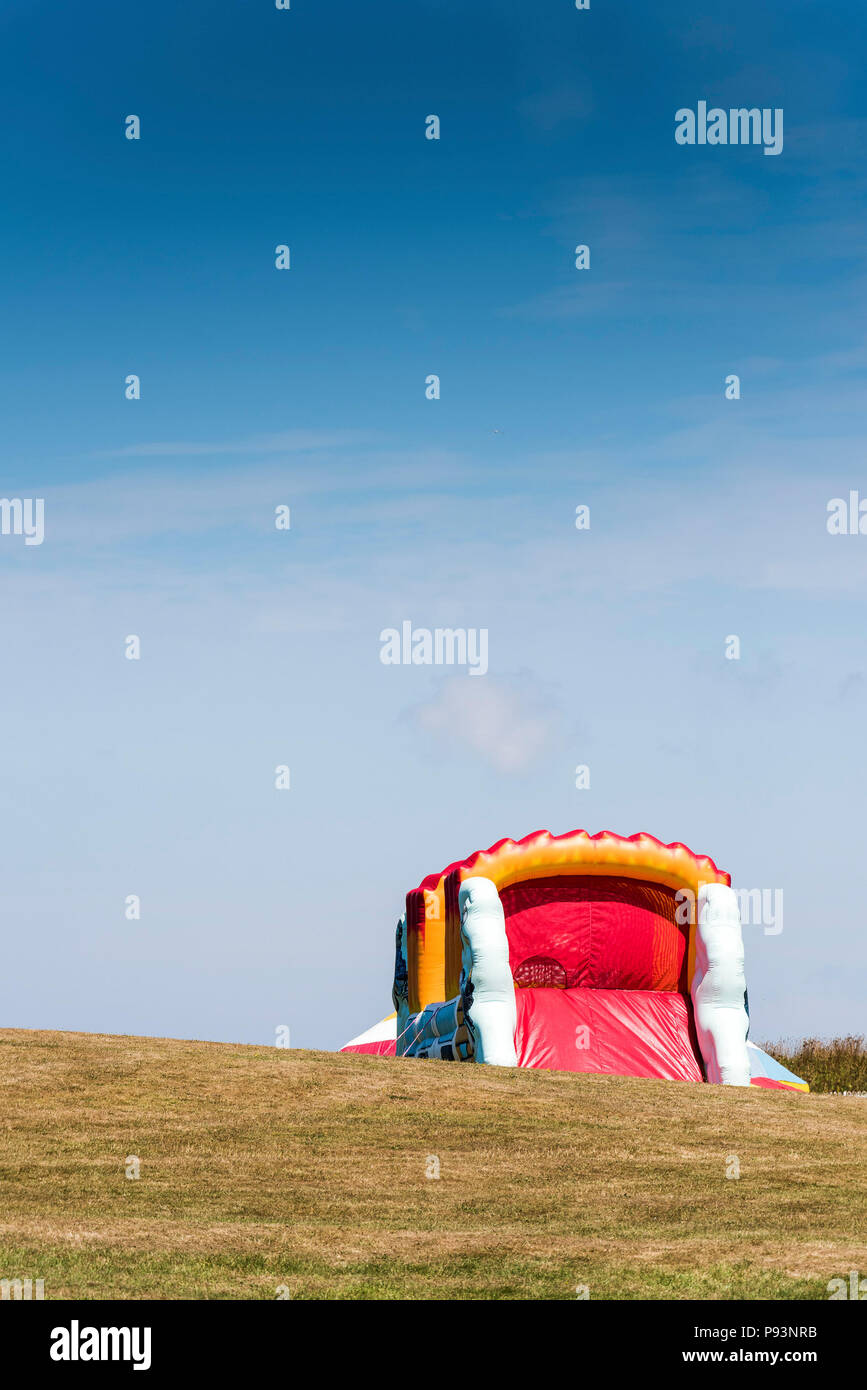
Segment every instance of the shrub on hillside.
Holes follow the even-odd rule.
[[[786,1040],[761,1045],[764,1050],[807,1082],[814,1092],[867,1092],[867,1048],[864,1036],[850,1035],[825,1041],[820,1039]]]

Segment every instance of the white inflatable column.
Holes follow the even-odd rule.
[[[499,1066],[518,1066],[514,1039],[517,1020],[514,983],[510,967],[504,913],[495,884],[482,876],[464,879],[460,887],[459,896],[464,971],[471,981],[473,990],[470,1017],[476,1033],[476,1061]]]
[[[708,1082],[748,1087],[751,1073],[747,1044],[748,1019],[744,1004],[745,987],[744,952],[737,898],[732,888],[718,883],[709,883],[699,887],[696,938],[695,970],[691,986],[695,1022]]]

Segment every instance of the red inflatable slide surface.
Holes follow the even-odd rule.
[[[571,989],[517,989],[516,996],[518,1015],[516,1039],[519,1066],[702,1082],[703,1074],[691,1033],[689,1006],[683,995],[673,992],[606,990],[579,987]]]

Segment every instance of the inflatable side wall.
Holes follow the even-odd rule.
[[[405,918],[398,923],[395,979],[393,993],[397,1017],[397,1056],[480,1062],[490,1065],[516,1066],[515,1031],[517,1023],[514,984],[510,968],[504,913],[495,885],[485,878],[465,879],[459,897],[461,950],[461,968],[458,994],[451,999],[431,1003],[413,1013],[409,1007],[405,946]]]

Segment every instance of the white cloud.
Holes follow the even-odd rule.
[[[432,702],[416,709],[414,713],[419,726],[445,740],[454,742],[480,756],[497,771],[508,773],[525,771],[538,759],[548,741],[554,722],[553,715],[540,712],[530,695],[503,681],[487,677],[476,680],[457,677],[445,681]]]

